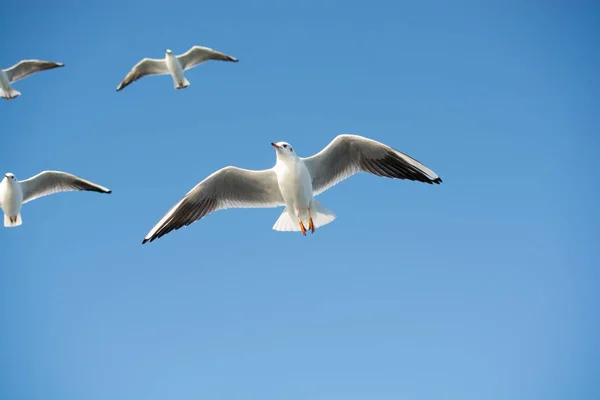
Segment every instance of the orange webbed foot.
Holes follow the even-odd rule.
[[[300,218],[298,219],[300,228],[302,235],[306,236],[306,229],[303,224],[302,220]]]
[[[310,210],[309,212],[309,225],[308,229],[312,232],[310,233],[314,233],[315,229],[312,217],[310,214]]]

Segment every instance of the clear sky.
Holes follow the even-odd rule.
[[[598,192],[600,113],[600,6],[594,1],[407,1],[198,1],[180,5],[149,0],[132,7],[114,2],[47,5],[40,1],[3,3],[0,64],[4,69],[27,57],[60,61],[67,67],[35,75],[15,84],[22,97],[0,102],[1,172],[13,172],[21,181],[45,169],[65,170],[111,188],[113,194],[63,193],[25,204],[21,228],[0,230],[0,398],[53,400],[210,399],[304,400],[493,399],[599,399],[600,360]],[[289,141],[301,156],[313,155],[340,133],[353,133],[377,139],[420,160],[444,179],[442,186],[359,175],[347,180],[317,198],[339,218],[308,237],[271,229],[283,209],[222,210],[142,247],[141,240],[170,207],[206,176],[228,164],[251,169],[271,168],[276,160],[271,141]],[[141,57],[162,58],[167,47],[179,55],[197,43],[239,57],[239,64],[208,62],[186,73],[191,87],[175,91],[170,77],[145,78],[117,93],[114,88]]]

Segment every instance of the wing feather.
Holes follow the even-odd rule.
[[[24,78],[34,73],[65,66],[64,64],[56,62],[39,60],[23,60],[13,66],[5,71],[8,78],[9,82],[14,82]]]
[[[313,156],[303,159],[312,178],[313,190],[315,195],[319,194],[343,180],[359,172],[365,172],[384,177],[418,181],[430,184],[438,184],[443,181],[437,174],[415,159],[382,143],[361,136],[344,134],[338,136],[326,147],[320,152]]]
[[[44,196],[60,192],[71,191],[93,191],[103,193],[111,193],[111,190],[84,179],[78,177],[74,175],[58,171],[45,171],[33,177],[20,182],[21,187],[23,194],[23,204]]]
[[[144,58],[144,59],[134,66],[123,80],[117,87],[117,92],[123,89],[130,84],[145,76],[152,75],[168,74],[169,72],[165,60],[152,59],[148,58]]]
[[[194,46],[185,53],[177,57],[181,65],[183,70],[189,69],[201,63],[209,60],[213,60],[235,62],[240,61],[236,58],[210,48],[201,46]]]
[[[189,191],[179,202],[174,205],[146,236],[142,243],[151,242],[173,231],[189,225],[213,212],[230,208],[265,208],[276,207],[284,204],[279,188],[276,175],[273,169],[258,171],[247,170],[229,166],[212,174]]]

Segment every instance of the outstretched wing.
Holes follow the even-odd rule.
[[[191,68],[203,62],[210,60],[214,60],[234,62],[238,62],[238,59],[223,53],[207,47],[199,46],[194,46],[184,54],[177,56],[177,57],[183,69],[186,70]]]
[[[438,175],[418,161],[405,154],[377,141],[360,136],[346,134],[337,136],[331,143],[320,152],[303,160],[312,178],[313,191],[315,195],[319,194],[343,180],[359,172],[365,172],[384,177],[413,180],[431,184],[438,184],[442,182]]]
[[[169,73],[166,62],[167,61],[147,58],[145,58],[135,65],[123,80],[117,87],[117,91],[121,90],[133,82],[145,76],[152,75],[167,74]]]
[[[67,191],[92,191],[104,193],[112,193],[109,189],[78,177],[64,172],[54,171],[45,171],[33,177],[23,181],[19,182],[23,193],[23,204],[38,198],[55,193]]]
[[[284,204],[279,188],[276,175],[273,169],[258,171],[247,170],[229,166],[218,171],[209,176],[190,191],[176,204],[169,211],[154,227],[146,236],[142,243],[150,242],[172,231],[189,225],[215,211],[230,208],[265,208],[276,207]]]
[[[56,68],[65,66],[64,64],[56,62],[37,60],[23,60],[18,63],[5,71],[9,81],[11,83],[24,78],[34,73],[42,71]]]

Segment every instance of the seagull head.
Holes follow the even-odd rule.
[[[172,54],[172,51],[170,49],[166,49],[165,52],[167,54]]]
[[[278,142],[276,143],[272,142],[271,145],[276,149],[276,153],[278,157],[295,156],[294,150],[290,144],[286,142]]]
[[[10,181],[16,181],[16,178],[14,174],[10,173],[6,173],[4,177]]]

